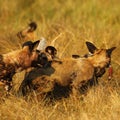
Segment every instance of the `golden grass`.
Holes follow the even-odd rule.
[[[115,46],[117,47],[112,56],[112,63],[114,72],[112,80],[108,82],[108,71],[100,80],[100,85],[96,86],[95,88],[91,88],[87,95],[76,100],[71,97],[57,101],[54,101],[54,103],[45,105],[45,101],[39,101],[34,94],[34,97],[28,96],[27,101],[25,98],[17,97],[13,95],[7,98],[5,97],[1,97],[0,108],[0,120],[62,120],[60,119],[67,120],[118,120],[120,117],[120,56],[120,18],[119,14],[120,14],[119,0],[84,0],[86,1],[80,0],[43,0],[45,1],[37,0],[32,0],[26,1],[22,0],[18,1],[14,0],[9,1],[5,0],[0,2],[0,53],[4,53],[15,50],[21,47],[22,42],[16,37],[16,33],[20,30],[23,29],[30,20],[36,21],[38,24],[38,28],[36,32],[36,40],[43,36],[48,40],[48,43],[54,45],[58,50],[58,57],[69,57],[73,54],[78,54],[82,55],[88,52],[85,45],[85,41],[91,41],[97,46],[103,48],[107,48]],[[17,75],[14,77],[15,87],[19,86],[20,82],[23,78],[23,73],[19,73],[22,75]]]
[[[80,97],[80,98],[75,100],[72,97],[64,99],[54,102],[54,104],[47,104],[45,105],[44,101],[38,101],[36,97],[34,96],[32,99],[32,101],[27,101],[22,98],[17,98],[13,96],[4,99],[4,100],[0,105],[0,110],[1,116],[0,116],[2,120],[6,119],[13,120],[58,120],[62,119],[67,120],[97,120],[95,119],[102,120],[114,120],[119,119],[120,115],[120,98],[119,94],[115,91],[106,90],[107,87],[100,86],[95,89],[90,90],[87,96]]]

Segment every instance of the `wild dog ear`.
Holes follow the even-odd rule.
[[[32,44],[32,41],[27,41],[22,44],[22,48],[26,47],[24,46],[30,46],[28,47],[32,46],[33,42]]]
[[[40,42],[40,40],[38,40],[32,43],[32,50],[35,50]]]
[[[38,47],[38,45],[40,41],[41,40],[36,40],[38,41],[33,42],[33,47],[34,49],[37,45]]]
[[[117,47],[112,47],[112,48],[106,50],[107,53],[110,58],[112,51]]]
[[[57,51],[55,47],[51,46],[47,46],[45,49],[45,52],[49,53],[51,55],[55,56],[57,53]]]
[[[88,47],[89,52],[93,54],[95,51],[96,49],[97,51],[97,47],[92,43],[87,41],[86,43],[87,49]]]
[[[22,48],[25,48],[23,47],[28,46],[30,51],[33,51],[31,50],[36,49],[34,48],[38,46],[36,45],[38,45],[40,41],[38,40],[34,42],[30,41],[28,41],[24,43],[23,42]]]

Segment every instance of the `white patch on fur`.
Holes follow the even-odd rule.
[[[37,48],[37,50],[41,51],[45,50],[46,44],[46,39],[43,37],[42,37]]]

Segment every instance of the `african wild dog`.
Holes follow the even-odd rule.
[[[0,81],[1,85],[5,85],[7,91],[9,91],[9,90],[11,86],[11,84],[12,78],[16,71],[17,72],[19,70],[23,70],[28,68],[32,66],[32,62],[36,60],[37,60],[38,55],[37,53],[33,51],[35,46],[40,42],[38,41],[34,42],[29,41],[25,42],[22,46],[22,49],[21,50],[17,50],[12,52],[8,52],[10,53],[0,55]]]
[[[90,56],[86,58],[85,57],[76,59],[72,58],[65,59],[61,59],[61,62],[51,61],[46,68],[40,68],[33,71],[27,76],[26,77],[24,81],[23,80],[24,85],[22,86],[21,87],[24,92],[24,87],[26,86],[29,81],[33,88],[33,89],[38,90],[42,90],[40,89],[41,85],[41,81],[43,82],[44,80],[48,82],[46,83],[52,82],[52,86],[48,87],[51,89],[46,89],[50,91],[54,89],[53,86],[56,84],[62,86],[62,87],[71,86],[73,94],[75,93],[75,94],[80,92],[80,88],[86,84],[87,84],[92,81],[94,81],[94,78],[96,74],[96,68],[104,69],[108,67],[110,65],[111,59],[111,54],[115,47],[113,47],[109,49],[99,49],[93,44],[89,42],[86,42],[87,47],[88,49],[93,55]],[[35,75],[34,76],[34,77],[31,76]],[[43,91],[38,91],[41,92]]]
[[[38,46],[36,52],[38,52],[38,55],[37,60],[32,62],[32,66],[35,68],[31,70],[27,75],[20,86],[20,88],[19,92],[22,92],[22,94],[26,94],[27,88],[31,88],[32,84],[31,85],[32,80],[36,78],[36,77],[43,76],[44,81],[41,81],[42,87],[43,89],[47,89],[45,88],[46,84],[44,83],[48,83],[53,86],[55,85],[51,83],[53,82],[47,80],[46,77],[47,76],[45,76],[45,80],[44,77],[44,75],[51,75],[54,71],[54,68],[51,67],[51,63],[54,62],[52,61],[60,63],[61,62],[59,58],[55,55],[57,55],[57,51],[55,47],[51,46],[48,46],[44,49],[46,50],[39,51]],[[50,87],[51,86],[47,85],[48,86]],[[50,88],[46,88],[48,89]],[[42,89],[41,91],[43,91]],[[50,72],[47,72],[48,71]],[[27,86],[29,87],[26,87]]]

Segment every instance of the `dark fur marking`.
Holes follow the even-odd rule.
[[[41,76],[44,75],[50,76],[50,75],[54,73],[55,69],[51,67],[43,68],[44,67],[40,68],[41,67],[37,68],[36,68],[29,72],[25,77],[25,78],[22,83],[19,89],[18,93],[19,95],[23,95],[23,96],[27,94],[28,92],[27,85],[29,88],[30,89],[35,89],[32,83],[35,78],[36,80],[36,78]]]
[[[76,58],[74,59],[79,58],[81,57],[78,55],[72,55],[72,58]]]

